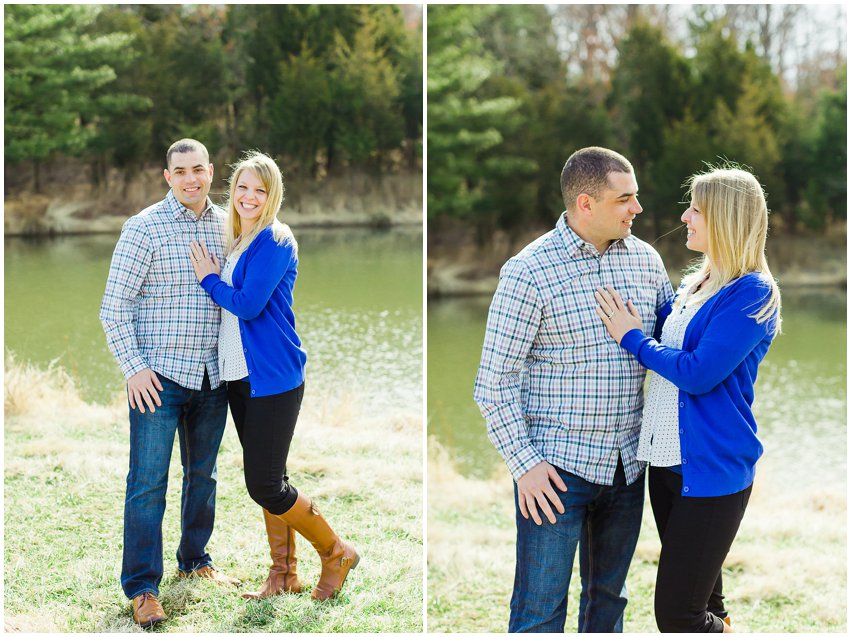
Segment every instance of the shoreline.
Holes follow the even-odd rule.
[[[427,298],[431,300],[483,296],[491,296],[495,291],[503,264],[526,245],[548,230],[541,228],[530,228],[512,235],[500,230],[484,238],[476,237],[472,229],[461,224],[455,224],[448,228],[433,229],[428,233]],[[791,232],[772,236],[766,246],[766,255],[773,274],[782,288],[818,287],[823,288],[847,288],[847,246],[844,226],[830,233],[808,235]],[[674,239],[661,242],[653,246],[662,258],[674,287],[680,282],[683,271],[699,256]]]
[[[427,298],[431,301],[478,297],[491,297],[496,289],[499,278],[498,274],[470,277],[462,264],[448,264],[437,272],[430,272],[427,278]],[[840,272],[789,272],[776,275],[782,288],[818,288],[822,289],[839,288],[845,290],[847,286],[847,274],[844,270]],[[678,281],[683,276],[680,270],[668,270],[670,281]]]
[[[422,225],[421,220],[411,219],[392,220],[386,221],[369,218],[360,218],[351,220],[342,221],[322,220],[286,221],[289,226],[296,229],[335,229],[360,228],[380,230],[384,229],[405,228]],[[100,227],[94,230],[66,229],[58,229],[52,228],[36,231],[4,231],[4,238],[18,238],[37,239],[90,236],[109,235],[117,235],[128,217],[121,219],[110,227]]]
[[[13,189],[4,195],[4,234],[8,237],[16,236],[39,237],[111,233],[118,234],[127,219],[162,199],[168,191],[160,171],[143,170],[127,180],[115,169],[104,182],[98,185],[58,171],[43,192],[37,193],[25,188]],[[384,228],[423,224],[422,175],[417,172],[393,173],[378,178],[357,171],[325,178],[320,182],[308,180],[288,188],[279,218],[293,227],[365,227]],[[213,182],[209,197],[219,207],[227,198],[227,184],[220,179]]]

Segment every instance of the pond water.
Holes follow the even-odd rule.
[[[294,304],[298,330],[308,353],[308,395],[355,401],[368,412],[422,413],[422,232],[419,228],[376,231],[359,229],[295,230],[299,245],[300,264]],[[123,389],[123,378],[107,346],[98,315],[116,236],[95,235],[33,240],[14,238],[5,239],[5,348],[12,351],[18,360],[44,366],[54,359],[72,374],[86,399],[108,403]]]
[[[774,342],[759,371],[754,408],[766,454],[772,454],[772,463],[782,463],[790,483],[812,484],[819,480],[844,480],[846,460],[846,294],[844,290],[823,289],[805,290],[790,289],[783,292],[783,332]],[[476,477],[507,476],[507,470],[486,436],[485,424],[472,397],[473,385],[479,362],[490,298],[430,300],[428,308],[428,434],[447,449],[462,473]]]

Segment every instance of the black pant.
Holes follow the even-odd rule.
[[[655,598],[655,611],[658,628],[663,632],[723,632],[722,619],[726,614],[723,603],[721,569],[737,532],[749,499],[752,486],[734,494],[714,497],[685,497],[681,495],[683,477],[666,468],[651,467],[649,473],[649,493],[655,520],[662,544],[657,575]]]
[[[251,397],[250,383],[243,381],[228,381],[227,386],[228,401],[239,439],[243,449],[244,474],[246,486],[250,496],[255,502],[275,515],[283,514],[295,504],[298,494],[295,488],[289,485],[286,473],[286,462],[304,391],[304,383],[291,391],[269,396]]]

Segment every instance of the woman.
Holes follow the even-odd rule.
[[[764,256],[768,217],[764,193],[755,176],[736,167],[715,169],[689,179],[690,206],[681,217],[688,229],[687,248],[705,254],[700,265],[683,279],[664,320],[660,343],[642,333],[640,316],[630,300],[625,304],[616,291],[597,289],[598,313],[612,337],[653,373],[643,414],[638,459],[649,462],[649,488],[651,503],[662,543],[656,583],[655,609],[658,628],[663,632],[732,632],[723,603],[721,568],[738,529],[751,492],[756,463],[762,452],[752,409],[754,383],[758,367],[780,327],[780,294]]]
[[[226,246],[226,262],[223,271],[202,243],[191,242],[191,260],[201,286],[222,309],[219,348],[220,374],[227,383],[229,405],[243,449],[245,483],[252,499],[262,506],[273,561],[269,574],[260,591],[243,595],[250,598],[265,598],[283,592],[300,592],[302,587],[296,574],[295,530],[309,540],[319,554],[322,564],[321,577],[311,596],[318,600],[328,599],[340,590],[350,569],[356,566],[360,558],[353,548],[336,535],[310,499],[290,485],[286,473],[286,462],[303,395],[305,354],[294,326],[293,289],[297,274],[297,245],[289,227],[275,219],[284,198],[281,170],[269,156],[258,152],[249,152],[236,166],[230,181]]]

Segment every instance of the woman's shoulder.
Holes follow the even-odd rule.
[[[750,272],[730,282],[728,286],[731,292],[737,295],[741,295],[764,294],[772,289],[772,281],[767,275],[761,272]]]
[[[278,262],[280,261],[289,262],[295,259],[295,241],[291,239],[292,233],[282,235],[279,229],[275,228],[273,224],[262,229],[252,242],[247,251],[253,259],[260,261]]]
[[[751,272],[731,281],[716,294],[716,308],[734,309],[749,312],[760,307],[772,293],[772,280],[762,272]]]
[[[278,223],[280,224],[271,224],[260,231],[255,239],[252,243],[258,247],[278,247],[290,250],[295,242],[292,233],[287,225]]]

